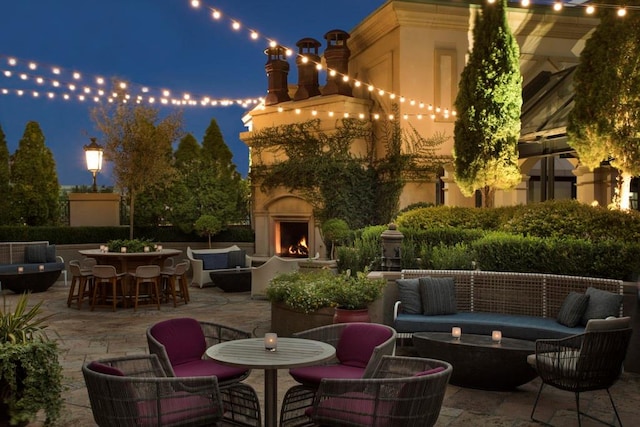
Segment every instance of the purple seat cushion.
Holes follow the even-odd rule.
[[[106,364],[101,363],[96,361],[91,361],[87,367],[91,370],[95,372],[108,375],[119,376],[125,376],[123,372],[119,369]]]
[[[321,425],[363,425],[379,427],[388,426],[390,421],[388,417],[393,411],[394,402],[381,400],[376,401],[373,396],[357,392],[344,393],[341,397],[334,397],[321,401],[315,411],[313,406],[304,411],[307,416],[311,417],[314,422]],[[377,414],[378,418],[373,417]]]
[[[355,367],[341,364],[335,364],[333,365],[320,365],[297,368],[292,369],[289,371],[291,376],[297,381],[302,384],[316,386],[320,383],[323,378],[346,379],[361,379],[364,372],[364,368]]]
[[[200,419],[203,426],[207,423],[213,425],[215,419],[220,418],[221,410],[210,403],[210,398],[203,396],[184,393],[184,394],[169,398],[162,399],[159,401],[155,400],[142,401],[137,403],[138,414],[139,418],[135,421],[137,426],[179,425],[183,425],[187,419],[192,426]],[[159,421],[158,408],[161,416],[161,423]]]
[[[151,330],[151,335],[159,342],[164,345],[171,364],[175,371],[175,366],[185,363],[200,360],[206,349],[206,341],[200,325],[197,320],[190,318],[177,318],[160,322],[154,325]]]
[[[445,368],[441,366],[439,367],[433,368],[428,370],[416,373],[416,374],[413,375],[417,377],[420,376],[425,376],[437,373],[445,370]]]
[[[376,346],[380,345],[386,341],[392,336],[392,332],[388,328],[372,323],[364,324],[349,324],[344,329],[337,344],[336,355],[341,364],[361,368],[366,368]]]
[[[246,369],[228,366],[218,363],[212,360],[202,359],[192,361],[176,365],[172,365],[174,372],[177,377],[202,376],[216,376],[219,381],[226,381],[243,375],[248,371]]]

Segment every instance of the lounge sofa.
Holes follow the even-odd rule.
[[[250,280],[251,257],[245,254],[247,252],[236,245],[224,248],[208,249],[195,249],[187,248],[187,256],[190,261],[193,275],[192,284],[197,285],[202,288],[204,284],[212,282],[211,273],[214,272],[220,273],[221,282],[218,284],[214,282],[214,285],[221,285],[226,288],[225,284],[233,282],[230,279],[234,276],[241,278],[245,281]],[[250,287],[250,283],[237,283],[237,285],[243,289],[248,291]],[[226,291],[233,289],[222,289]]]
[[[9,289],[17,293],[26,291],[41,292],[49,288],[59,277],[62,272],[66,280],[66,272],[63,258],[56,255],[56,245],[50,245],[48,241],[33,241],[31,242],[0,242],[0,282],[3,289]]]
[[[388,289],[385,298],[395,298],[392,326],[397,330],[401,338],[408,338],[415,332],[451,332],[453,326],[460,327],[463,333],[489,335],[497,328],[506,337],[528,340],[561,338],[583,332],[588,318],[622,317],[623,282],[619,280],[544,274],[477,271],[417,270],[403,270],[401,279],[396,280],[395,287]]]

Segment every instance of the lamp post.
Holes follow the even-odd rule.
[[[102,165],[103,153],[103,147],[96,143],[96,138],[90,138],[91,144],[83,146],[85,152],[87,168],[90,173],[91,171],[93,178],[92,191],[97,193],[97,188],[96,177],[97,173],[101,170]]]

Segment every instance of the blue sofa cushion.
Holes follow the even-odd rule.
[[[424,277],[419,278],[420,292],[423,309],[423,314],[427,316],[435,315],[454,314],[457,312],[455,293],[455,285],[454,278],[450,277]]]
[[[398,293],[402,306],[402,311],[409,314],[422,314],[423,310],[420,292],[419,278],[413,279],[397,279],[396,281],[398,288]]]
[[[457,314],[429,316],[399,313],[394,325],[395,330],[400,333],[425,332],[451,332],[451,328],[455,326],[462,328],[462,334],[468,334],[491,335],[493,330],[501,330],[503,337],[515,338],[533,341],[546,338],[557,339],[584,332],[584,327],[578,326],[571,328],[560,324],[553,318],[545,318],[534,316],[512,315],[481,312],[458,312]]]
[[[606,291],[601,290],[590,286],[586,291],[586,295],[589,295],[589,301],[587,307],[581,320],[581,325],[586,325],[589,319],[604,319],[611,316],[618,317],[620,313],[620,307],[623,301],[623,296]]]
[[[234,251],[229,251],[226,269],[227,268],[246,267],[246,250],[236,250]]]
[[[194,258],[203,260],[203,269],[206,270],[227,269],[227,253],[204,253],[202,254],[194,254]]]
[[[561,324],[570,327],[574,327],[579,325],[587,307],[589,300],[589,295],[576,292],[570,292],[565,299],[558,314],[557,321]]]
[[[25,263],[47,263],[47,247],[45,244],[39,245],[29,245],[25,246]]]

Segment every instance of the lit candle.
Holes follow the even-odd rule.
[[[459,327],[453,327],[451,333],[453,338],[454,337],[456,339],[460,339],[461,337],[461,328]]]
[[[18,266],[17,270],[18,272],[19,273],[23,273],[24,269],[23,266]]]
[[[149,246],[144,246],[144,252],[146,253],[150,251],[150,250]]]
[[[125,253],[127,252],[127,248],[125,247],[121,247],[121,253]]]
[[[495,331],[492,331],[492,338],[493,342],[498,343],[500,343],[502,338],[502,334],[501,331],[497,330],[493,330]]]
[[[44,265],[39,265],[38,269],[39,269],[40,272],[44,271],[45,267],[44,269]]]
[[[277,347],[277,334],[275,333],[266,333],[264,339],[265,349],[268,351],[276,351]]]
[[[157,244],[157,251],[161,251],[163,250],[163,246],[159,244],[158,246]]]

